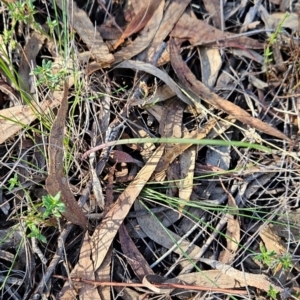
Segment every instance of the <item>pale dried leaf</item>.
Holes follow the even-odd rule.
[[[199,54],[201,66],[202,81],[203,83],[204,84],[211,89],[214,87],[222,65],[222,61],[221,56],[218,49],[210,49],[206,47],[201,47],[199,51],[200,51],[200,56]]]
[[[179,39],[184,39],[189,41],[193,45],[216,45],[228,47],[232,47],[244,49],[246,48],[255,49],[262,49],[264,45],[256,40],[245,36],[237,35],[227,32],[223,32],[217,29],[203,21],[191,16],[185,12],[179,20],[170,35]]]
[[[232,263],[235,257],[235,255],[239,247],[239,246],[241,231],[239,220],[239,216],[238,218],[239,213],[238,206],[236,205],[234,197],[231,194],[225,187],[222,181],[221,180],[221,184],[228,196],[228,206],[229,208],[230,206],[232,214],[228,213],[226,214],[227,220],[227,226],[225,235],[226,239],[226,248],[225,250],[221,252],[220,258],[220,262],[228,264]]]
[[[272,226],[273,225],[266,225],[263,230],[260,231],[260,236],[264,243],[264,245],[267,251],[273,251],[278,254],[283,254],[287,252],[287,250],[283,243],[281,239],[276,232]]]
[[[256,52],[256,51],[249,49],[246,50],[242,49],[233,48],[231,51],[233,54],[239,57],[246,57],[257,62],[262,65],[263,65],[265,60],[263,56]]]
[[[259,5],[261,4],[261,0],[257,1],[256,1],[254,6],[250,7],[250,9],[248,11],[244,20],[242,28],[240,30],[241,33],[247,31],[249,29],[250,25],[253,21],[255,18],[257,14]]]
[[[112,271],[111,264],[113,252],[113,247],[111,246],[105,257],[105,258],[100,268],[99,268],[95,271],[95,275],[98,281],[106,282],[110,282],[111,280],[111,269]],[[111,298],[111,287],[109,286],[99,286],[98,289],[101,300],[110,300]]]
[[[184,107],[182,102],[181,102],[176,98],[167,102],[163,110],[159,126],[159,132],[162,137],[174,137],[181,138],[182,134],[182,119]],[[174,144],[166,144],[165,147],[165,151],[164,155],[161,159],[157,166],[157,168],[154,173],[154,177],[156,181],[163,181],[165,177],[165,173],[170,163],[168,160],[172,157],[172,155]]]
[[[181,252],[183,251],[192,259],[197,256],[197,254],[202,250],[198,246],[194,245],[191,246],[188,241],[184,240],[180,243],[181,237],[173,232],[165,228],[163,229],[156,218],[149,214],[148,215],[138,216],[137,220],[141,228],[151,240],[168,249],[174,248],[174,252],[180,255],[184,253]],[[135,201],[134,207],[136,211],[140,211],[144,209],[143,205],[139,201]],[[192,264],[188,261],[185,260],[180,263],[182,267]]]
[[[95,280],[94,270],[93,265],[91,258],[91,247],[88,232],[85,233],[85,234],[83,243],[80,250],[79,260],[75,268],[71,271],[70,277],[81,278],[89,280]],[[78,295],[79,299],[86,300],[84,299],[90,300],[97,299],[101,300],[97,290],[92,286],[84,282],[79,282],[75,284],[76,288],[76,292],[69,284],[71,283],[67,280],[60,294],[60,300],[66,300],[73,299],[74,292]]]
[[[159,174],[159,177],[154,177],[157,178],[164,178],[164,175],[170,164],[181,154],[187,149],[191,147],[193,145],[191,144],[173,144],[173,146],[171,150],[166,152],[160,161],[155,170],[155,174]],[[216,124],[216,120],[212,119],[207,122],[199,131],[189,133],[182,137],[185,138],[204,139]]]
[[[282,25],[283,28],[288,28],[295,32],[298,32],[298,29],[299,17],[297,13],[290,13],[286,19],[284,21]],[[274,13],[268,16],[267,24],[271,27],[268,28],[273,29],[277,29],[280,23],[281,23],[285,16],[285,13],[279,12],[275,13]]]
[[[38,104],[34,102],[30,105],[22,105],[16,106],[6,109],[0,110],[0,143],[2,143],[6,140],[11,137],[23,128],[24,128],[37,118],[38,115],[45,114],[51,109],[59,105],[61,101],[63,92],[58,91],[53,94],[53,99],[47,99]]]
[[[78,8],[76,2],[72,1],[68,1],[56,0],[56,2],[60,9],[67,12],[68,20],[70,24],[76,31],[80,37],[87,46],[92,54],[95,58],[97,62],[101,64],[102,67],[109,67],[114,60],[114,56],[110,53],[108,48],[106,44],[104,43],[100,34],[95,28],[87,14],[83,10]]]
[[[242,283],[229,276],[218,270],[210,270],[206,271],[204,270],[200,272],[199,272],[184,274],[183,274],[176,276],[176,278],[182,280],[187,283],[190,284],[201,286],[210,287],[215,287],[216,285],[221,288],[238,288],[243,287],[246,285]]]
[[[155,54],[158,48],[166,38],[173,28],[178,20],[181,16],[185,10],[187,6],[192,0],[172,0],[169,4],[167,8],[164,12],[163,18],[155,36],[150,46],[143,55],[143,56],[147,57],[145,59],[146,62],[152,62]],[[168,62],[169,58],[164,59],[164,63]]]
[[[262,90],[268,87],[269,86],[268,83],[265,82],[253,75],[249,74],[248,76],[250,84],[251,83],[257,88]]]
[[[197,149],[197,147],[196,146],[192,146],[181,154],[179,158],[180,162],[180,168],[181,176],[182,180],[176,181],[176,184],[178,188],[178,195],[181,200],[189,201],[193,190],[193,186],[194,174]],[[180,205],[180,210],[182,211],[184,207],[184,205]]]
[[[220,6],[220,2],[223,6],[223,2],[218,1],[220,0],[203,0],[203,5],[204,3],[205,8],[208,12],[213,21],[214,26],[219,29],[221,29],[221,19],[220,12],[221,14]]]
[[[189,105],[192,105],[192,101],[184,94],[175,82],[174,80],[169,77],[169,75],[158,68],[150,64],[139,61],[128,60],[123,62],[116,66],[116,68],[135,69],[137,70],[146,72],[153,75],[157,77],[167,84],[171,90],[172,89],[180,99],[184,102]],[[199,110],[199,115],[201,112],[201,110]]]
[[[246,286],[252,286],[262,290],[266,292],[268,292],[271,285],[274,290],[278,292],[282,292],[283,290],[284,289],[278,286],[269,279],[266,275],[262,274],[253,274],[245,272],[239,271],[230,266],[231,265],[224,264],[215,260],[211,259],[200,258],[199,260],[209,265],[213,268],[218,270],[227,275],[233,278],[242,284]]]
[[[149,274],[151,275],[147,275],[143,278],[142,282],[144,285],[146,287],[155,293],[160,294],[168,294],[172,292],[174,290],[171,288],[163,288],[155,286],[154,284],[160,284],[165,283],[167,279],[164,277],[154,274],[153,275]]]
[[[132,205],[136,199],[140,192],[151,176],[163,152],[163,147],[158,147],[146,164],[140,171],[135,178],[124,191],[106,214],[102,221],[100,225],[96,228],[92,237],[92,258],[94,262],[94,267],[96,271],[101,265],[108,250],[124,219],[127,215]]]

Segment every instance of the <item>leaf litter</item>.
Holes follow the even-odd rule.
[[[272,0],[267,8],[262,0],[253,4],[213,1],[111,1],[84,5],[79,1],[56,1],[51,3],[33,3],[42,14],[42,19],[14,23],[12,11],[15,1],[1,2],[1,13],[8,26],[17,26],[12,36],[19,44],[18,49],[1,31],[0,88],[4,102],[0,97],[1,202],[4,242],[0,243],[0,259],[7,262],[2,265],[4,294],[18,299],[39,299],[49,297],[64,299],[106,299],[123,297],[127,299],[165,297],[171,298],[212,297],[216,293],[223,299],[232,294],[245,299],[279,294],[282,299],[296,299],[299,288],[298,240],[293,231],[299,224],[291,220],[298,209],[299,166],[297,135],[299,131],[298,108],[298,42],[294,37],[299,31],[299,6]],[[38,217],[42,195],[49,193],[54,197],[59,191],[67,208],[60,221],[48,219],[41,222]],[[64,89],[51,90],[46,81],[37,87],[39,76],[33,74],[34,67],[42,65],[42,60],[54,61],[48,76],[53,79],[63,68],[67,69]],[[32,237],[32,219],[39,231],[51,242],[45,244]],[[13,243],[13,224],[18,230],[20,247]],[[22,282],[17,281],[19,272],[27,274]],[[17,271],[13,265],[15,258],[21,260]],[[21,54],[20,61],[12,62],[19,50]],[[46,257],[50,265],[39,264]],[[35,274],[28,273],[36,266]],[[45,280],[39,280],[45,271]],[[64,259],[63,268],[58,264]],[[270,256],[262,256],[264,250]]]

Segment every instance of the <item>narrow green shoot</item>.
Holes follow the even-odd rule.
[[[91,149],[83,154],[82,158],[85,159],[89,154],[107,147],[118,145],[131,144],[155,143],[176,144],[183,144],[204,145],[230,146],[249,148],[260,150],[270,153],[271,149],[267,147],[261,145],[244,142],[236,141],[230,141],[218,140],[206,139],[170,138],[133,138],[131,139],[124,139],[116,141],[109,142],[98,146]]]

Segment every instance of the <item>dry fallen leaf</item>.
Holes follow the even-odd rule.
[[[49,194],[53,196],[61,192],[61,199],[65,204],[66,210],[63,214],[67,220],[82,227],[86,229],[88,226],[88,221],[80,207],[79,207],[77,202],[69,187],[67,178],[64,174],[64,165],[63,161],[64,155],[63,141],[66,116],[68,108],[68,103],[67,99],[68,93],[68,87],[66,82],[64,88],[64,93],[60,108],[58,112],[54,122],[52,126],[49,141],[48,151],[49,159],[49,172],[48,176],[46,180],[46,189]]]
[[[178,275],[176,278],[177,278],[184,281],[189,284],[192,284],[200,286],[211,287],[217,286],[221,288],[238,288],[246,286],[243,282],[241,283],[233,278],[225,274],[218,270],[204,270],[200,272],[198,272]]]
[[[268,124],[260,120],[253,117],[248,113],[244,110],[238,106],[227,100],[223,99],[213,92],[202,83],[196,79],[195,75],[192,73],[186,64],[182,59],[180,55],[179,42],[172,39],[170,41],[171,64],[178,77],[187,89],[191,91],[196,95],[210,104],[232,116],[243,123],[255,128],[260,131],[265,133],[287,141],[292,142],[288,137]],[[197,100],[193,100],[195,105],[199,105],[198,104]],[[182,39],[180,43],[184,42]]]
[[[181,154],[179,158],[180,164],[180,171],[181,179],[175,182],[178,188],[178,197],[183,200],[188,201],[189,201],[193,190],[194,177],[195,163],[197,155],[197,147],[195,146],[191,146],[190,148],[186,150]],[[186,205],[180,204],[179,208],[181,212],[185,206]]]
[[[227,226],[225,235],[226,239],[226,248],[225,250],[221,252],[220,258],[220,262],[228,264],[232,263],[234,259],[239,246],[241,230],[240,228],[238,207],[235,202],[234,198],[231,194],[225,187],[222,181],[220,181],[221,184],[228,196],[228,207],[230,207],[231,208],[230,213],[226,213],[227,221]]]
[[[72,1],[68,1],[56,0],[57,5],[59,6],[61,10],[67,12],[68,20],[70,24],[76,31],[80,37],[87,46],[92,54],[95,58],[97,62],[101,64],[102,67],[109,67],[114,60],[114,56],[110,53],[108,48],[106,44],[104,43],[100,34],[95,28],[86,12],[78,8],[76,2]]]
[[[122,35],[113,47],[114,47],[114,49],[118,48],[124,41],[126,38],[135,33],[136,33],[146,26],[146,25],[150,19],[155,13],[156,9],[160,6],[161,0],[147,0],[149,1],[145,1],[145,5],[134,17],[128,25],[126,29],[123,33]]]
[[[62,92],[58,91],[53,94],[53,98],[51,101],[50,98],[43,101],[39,104],[37,104],[33,101],[30,105],[20,105],[16,106],[6,109],[0,110],[0,143],[2,143],[6,140],[11,137],[23,128],[24,128],[37,118],[38,115],[47,114],[48,110],[53,108],[59,105],[61,101],[62,96]]]
[[[70,277],[83,278],[90,280],[95,280],[94,270],[93,267],[93,263],[91,259],[91,250],[90,239],[88,233],[86,231],[83,243],[80,250],[79,260],[75,268],[71,271]],[[84,282],[75,283],[75,288],[71,287],[69,281],[66,281],[64,286],[60,294],[60,300],[65,300],[74,299],[74,294],[78,296],[82,300],[101,300],[97,290],[93,286],[89,285]]]
[[[219,50],[206,47],[200,47],[199,52],[200,61],[201,65],[202,81],[206,86],[212,89],[214,88],[217,79],[219,75],[220,70],[222,66],[222,59]]]
[[[254,49],[263,49],[264,44],[257,41],[246,36],[241,35],[237,35],[227,32],[223,32],[206,23],[205,21],[200,20],[193,16],[191,16],[187,13],[184,13],[179,20],[170,35],[175,38],[187,40],[194,46],[197,45],[215,45],[229,47],[239,48],[243,49],[247,48]]]
[[[160,174],[159,178],[164,178],[163,176],[171,163],[181,154],[187,149],[193,145],[191,144],[174,144],[171,150],[172,151],[167,151],[159,162],[156,169],[155,170],[155,174]],[[183,136],[183,140],[185,137],[186,139],[190,138],[197,139],[204,139],[213,128],[216,124],[216,122],[213,118],[212,120],[208,121],[202,128],[195,132],[192,132]]]
[[[122,250],[124,254],[127,259],[128,264],[130,265],[133,271],[140,280],[141,282],[144,277],[145,276],[149,274],[154,274],[154,273],[143,256],[138,249],[135,244],[132,240],[127,231],[125,226],[121,225],[119,232],[119,237]]]
[[[266,292],[268,292],[271,285],[274,290],[278,292],[282,292],[283,288],[280,287],[270,280],[266,275],[262,274],[253,274],[245,272],[239,271],[230,266],[231,265],[224,264],[215,260],[211,259],[200,258],[199,260],[209,265],[213,268],[220,271],[225,274],[233,278],[238,281],[242,284],[246,286],[252,286],[262,290]]]
[[[36,58],[44,43],[47,37],[39,33],[34,32],[29,39],[26,44],[22,53],[19,69],[19,84],[22,89],[27,92],[34,94],[35,92],[35,84],[33,78],[35,77],[32,75],[30,75],[32,68],[36,66]]]
[[[137,221],[141,228],[151,240],[167,249],[173,248],[173,252],[182,255],[184,251],[190,259],[193,259],[201,252],[201,248],[195,245],[192,245],[186,240],[181,241],[181,237],[175,233],[170,230],[166,228],[163,229],[161,224],[159,224],[158,220],[150,214],[146,214],[141,216],[137,216]],[[135,211],[141,211],[145,208],[138,200],[134,204]],[[184,259],[179,263],[183,267],[187,267],[193,264],[189,261]]]
[[[203,0],[203,3],[205,8],[209,14],[213,21],[214,26],[218,29],[221,29],[221,17],[220,3],[222,3],[221,5],[223,5],[224,4],[218,0]]]
[[[164,1],[160,1],[160,3],[158,7],[153,15],[145,27],[139,35],[134,41],[123,48],[119,51],[115,53],[115,63],[128,59],[140,53],[146,48],[147,48],[150,43],[155,35],[163,17]]]
[[[159,126],[159,132],[161,136],[167,138],[171,137],[182,138],[182,119],[183,115],[184,107],[183,103],[176,98],[168,101],[163,110],[161,120]],[[165,172],[171,162],[168,161],[169,158],[172,158],[173,149],[176,144],[168,144],[164,146],[165,148],[165,152],[163,156],[158,164],[157,168],[154,173],[154,177],[156,181],[163,181],[165,177]]]
[[[94,262],[94,267],[96,271],[101,265],[108,250],[124,219],[127,215],[132,205],[143,188],[151,176],[163,152],[163,147],[159,146],[148,161],[146,165],[142,168],[135,178],[124,191],[106,214],[101,223],[95,230],[91,239],[92,241],[92,258]]]
[[[168,5],[164,13],[163,17],[156,34],[151,44],[144,55],[146,56],[145,61],[149,63],[153,61],[153,58],[156,52],[159,47],[169,34],[178,20],[180,18],[187,6],[191,1],[192,0],[172,0]]]

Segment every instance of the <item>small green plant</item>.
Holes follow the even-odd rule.
[[[13,178],[10,178],[8,181],[10,185],[9,184],[8,190],[10,191],[14,189],[14,187],[18,185],[18,180],[17,173],[15,173]]]
[[[37,13],[33,4],[34,0],[27,0],[25,1],[18,1],[11,3],[9,3],[9,9],[11,12],[12,17],[14,26],[17,21],[21,21],[27,24],[34,23],[34,15]]]
[[[277,291],[271,286],[270,285],[269,290],[267,295],[273,299],[277,299],[277,297],[278,291]]]
[[[261,253],[256,255],[255,258],[256,259],[269,267],[274,263],[276,254],[274,251],[267,251],[264,245],[260,245],[260,249]]]
[[[35,22],[34,15],[37,13],[33,4],[34,0],[27,0],[25,1],[16,1],[11,3],[7,3],[8,9],[10,13],[11,22],[11,26],[10,30],[7,30],[3,31],[3,35],[4,43],[8,44],[12,47],[10,48],[15,49],[17,45],[16,41],[12,38],[14,35],[14,33],[17,22],[22,22],[26,24],[32,24],[33,27],[37,29],[37,23]]]
[[[50,34],[53,35],[56,28],[57,28],[58,24],[59,24],[57,20],[51,20],[48,16],[47,21],[47,26],[48,24]]]
[[[67,73],[65,69],[60,69],[57,73],[53,73],[52,68],[52,61],[50,60],[47,61],[43,59],[42,64],[42,66],[38,66],[33,70],[32,74],[38,77],[37,86],[44,85],[50,89],[52,91],[54,91],[57,87],[63,80],[66,74]]]
[[[59,218],[61,217],[61,213],[65,212],[65,205],[62,201],[61,203],[61,194],[60,192],[55,196],[47,195],[42,197],[42,200],[43,204],[46,209],[44,213],[43,214],[43,218],[45,219],[49,217],[51,215],[56,216],[54,217]]]
[[[25,220],[26,227],[30,232],[28,235],[28,237],[33,238],[35,238],[44,243],[46,243],[46,237],[40,232],[39,225],[43,220],[38,218],[36,215],[32,215],[32,217],[27,216]]]
[[[270,63],[272,62],[272,56],[273,52],[271,50],[272,45],[277,41],[278,37],[278,36],[282,31],[283,25],[285,21],[289,15],[289,13],[285,13],[282,19],[278,25],[275,31],[271,35],[268,43],[265,50],[264,55],[264,61],[266,66]]]
[[[42,204],[38,206],[33,210],[25,217],[25,221],[26,227],[30,232],[27,237],[33,237],[39,240],[44,243],[46,243],[46,237],[41,234],[39,227],[46,223],[46,219],[53,216],[60,219],[62,213],[65,212],[65,204],[61,200],[61,192],[54,196],[48,195],[42,197]],[[45,210],[43,213],[39,211],[40,206],[42,206]]]
[[[46,237],[41,233],[40,228],[41,226],[46,224],[49,217],[60,218],[62,213],[65,212],[65,204],[61,200],[61,192],[54,196],[48,195],[42,197],[42,203],[34,205],[32,204],[31,208],[26,215],[22,217],[25,223],[25,227],[29,232],[28,237],[33,237],[46,244]],[[14,177],[8,180],[9,184],[8,190],[10,191],[14,188],[18,186],[22,188],[22,186],[18,180],[17,174],[15,172]],[[27,191],[23,190],[25,193]]]
[[[286,253],[286,254],[279,258],[279,263],[281,264],[283,269],[286,270],[291,269],[292,267],[292,259],[290,254],[288,253]]]

